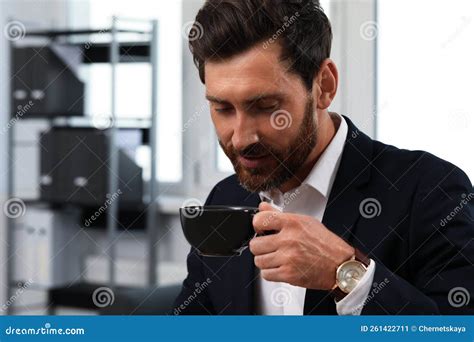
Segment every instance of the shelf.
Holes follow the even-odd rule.
[[[127,42],[125,43],[119,43],[119,50],[120,52],[119,63],[143,63],[150,62],[150,45],[146,42]],[[85,64],[106,63],[110,63],[110,43],[88,43],[88,48],[85,48],[85,44],[74,44],[74,46],[83,47],[83,55],[84,57],[82,62]]]
[[[43,37],[56,38],[62,36],[70,36],[98,34],[112,34],[112,29],[77,29],[75,30],[47,30],[27,31],[25,36],[29,37],[30,36]],[[121,33],[150,34],[150,32],[142,30],[124,29],[117,29],[116,32]]]
[[[106,127],[109,123],[107,119],[104,120],[104,123],[100,122],[96,125],[90,116],[72,117],[63,116],[49,117],[36,115],[33,117],[29,117],[21,118],[21,122],[31,121],[44,122],[48,124],[50,128],[62,128],[66,127],[71,129],[78,128],[87,128],[105,130],[112,127]],[[143,144],[149,144],[149,135],[152,124],[150,119],[118,119],[114,121],[113,126],[120,130],[142,130],[143,138]],[[104,125],[104,127],[100,127],[100,125]],[[16,143],[17,147],[20,144]]]
[[[93,299],[94,291],[101,287],[108,287],[111,285],[102,284],[82,283],[78,283],[71,286],[50,289],[48,294],[50,306],[53,308],[59,306],[63,306],[95,310],[101,309],[95,305]],[[126,287],[116,287],[112,290],[115,296],[121,291],[130,289]]]
[[[44,292],[42,291],[47,291],[51,288],[50,287],[41,285],[37,285],[33,283],[28,285],[29,286],[24,286],[29,282],[25,281],[17,281],[19,282],[9,284],[11,288],[20,289],[18,288],[23,288],[25,292],[26,291],[39,291]]]
[[[88,128],[86,127],[94,128],[94,120],[90,116],[74,117],[66,117],[57,116],[59,117],[52,118],[54,127],[61,127],[84,128]],[[113,125],[119,129],[149,129],[151,126],[151,120],[147,119],[117,119],[113,121]],[[108,125],[107,119],[105,119],[104,125]]]
[[[156,201],[159,214],[170,215],[179,215],[179,209],[183,204],[187,198],[185,196],[163,195],[158,199]],[[43,201],[39,199],[22,199],[26,206],[30,206],[28,205],[49,208],[59,208],[63,206],[56,205]],[[121,212],[125,212],[125,215],[142,211],[146,209],[146,204],[136,204],[131,210],[128,204],[118,208],[125,208],[129,209]],[[92,207],[86,207],[80,206],[85,211],[90,211],[94,212],[98,208]],[[67,204],[66,206],[77,207],[71,204]],[[97,228],[99,227],[91,226],[91,228]]]
[[[118,286],[111,289],[107,285],[99,284],[79,283],[72,286],[49,290],[49,297],[50,309],[53,310],[59,306],[95,310],[99,311],[101,315],[164,315],[169,313],[172,309],[174,300],[178,295],[181,288],[181,284],[176,284],[160,287],[155,286],[143,287]],[[101,287],[106,287],[111,290],[110,295],[105,296],[106,292],[101,292],[105,295],[98,300],[104,307],[98,307],[93,303],[94,292]]]
[[[61,42],[56,44],[73,46],[81,48],[83,57],[82,64],[110,63],[110,42],[91,42],[89,38],[82,41],[73,43]],[[151,49],[149,40],[143,41],[118,41],[119,49],[119,63],[141,63],[150,62]],[[82,29],[80,30],[50,30],[30,31],[26,33],[26,37],[44,37],[52,39],[63,37],[97,35],[101,35],[105,34],[112,35],[112,29]],[[117,34],[132,34],[149,35],[151,32],[140,30],[117,29]]]

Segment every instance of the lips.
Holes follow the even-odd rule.
[[[249,168],[258,168],[260,167],[268,161],[270,156],[268,155],[262,155],[264,156],[253,157],[255,156],[250,157],[250,156],[243,157],[245,156],[239,156],[239,161],[244,167]]]

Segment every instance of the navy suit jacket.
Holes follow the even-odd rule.
[[[365,253],[376,262],[374,282],[361,314],[474,314],[474,196],[471,182],[464,172],[454,165],[427,152],[404,150],[373,140],[360,131],[348,118],[344,117],[349,127],[340,165],[328,201],[322,222],[326,227]],[[257,313],[255,285],[258,275],[251,252],[247,248],[241,256],[217,258],[200,256],[192,248],[187,260],[188,275],[183,284],[181,292],[175,302],[174,314],[232,314],[247,315]],[[233,175],[218,183],[209,194],[206,204],[221,205],[258,206],[260,199],[257,193],[250,193],[239,185],[237,177]],[[327,291],[307,289],[303,314],[320,315],[337,314],[334,300]],[[369,198],[378,200],[381,209],[377,216],[361,215],[360,203]]]

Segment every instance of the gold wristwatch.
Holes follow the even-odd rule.
[[[340,301],[349,293],[355,288],[366,272],[370,262],[369,258],[359,250],[355,247],[355,252],[351,259],[348,260],[339,265],[336,271],[336,282],[331,292],[334,297],[336,301]]]

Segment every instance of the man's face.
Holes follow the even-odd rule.
[[[241,184],[248,190],[252,192],[264,191],[278,187],[294,176],[316,145],[317,117],[315,113],[313,97],[304,85],[300,77],[287,71],[286,65],[278,60],[282,50],[278,44],[272,44],[266,49],[258,43],[255,47],[237,56],[220,61],[207,62],[205,68],[206,96],[210,102],[211,114],[221,147],[232,163]]]

